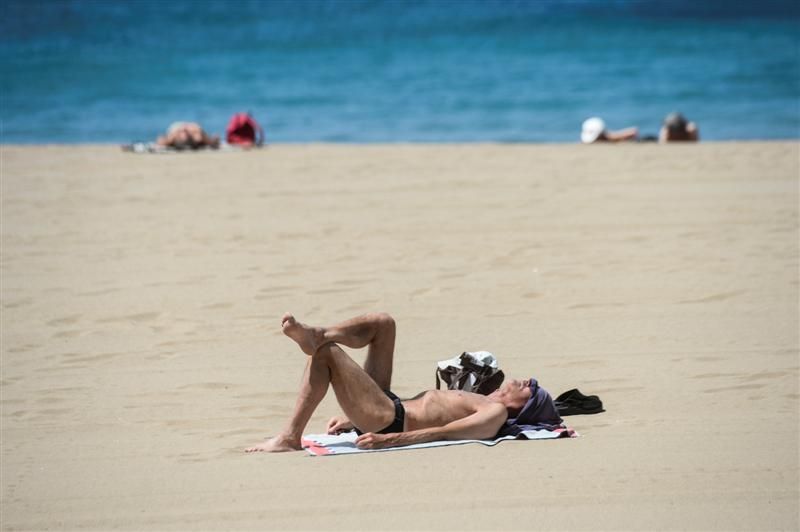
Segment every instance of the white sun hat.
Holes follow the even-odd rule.
[[[598,117],[593,117],[584,121],[582,125],[581,140],[584,143],[591,143],[597,140],[606,129],[605,121]]]

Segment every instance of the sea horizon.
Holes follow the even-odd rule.
[[[223,135],[231,114],[249,111],[264,128],[267,143],[440,144],[485,143],[514,144],[578,142],[582,120],[600,116],[611,129],[638,126],[641,136],[655,136],[665,115],[677,110],[699,125],[701,141],[800,139],[800,9],[792,2],[668,2],[471,2],[396,2],[315,0],[306,2],[225,2],[178,0],[164,5],[154,2],[14,1],[4,3],[0,34],[0,64],[3,70],[1,144],[114,144],[153,140],[175,121],[197,121],[211,133]]]
[[[251,148],[256,151],[271,146],[289,147],[316,146],[329,146],[378,147],[391,146],[398,147],[407,146],[411,147],[424,146],[436,147],[481,146],[544,146],[570,146],[583,143],[578,140],[564,141],[499,141],[489,140],[455,141],[438,140],[424,141],[405,140],[387,141],[332,141],[320,140],[298,141],[285,140],[265,141],[263,146]],[[31,142],[0,142],[0,147],[11,148],[64,147],[87,148],[96,147],[101,148],[126,146],[130,143],[111,141],[53,142],[29,141]],[[783,138],[761,139],[745,139],[706,140],[701,143],[707,145],[720,145],[741,143],[745,144],[756,143],[787,143],[800,142],[800,138]],[[178,154],[183,154],[204,152],[227,151],[224,149],[203,148],[199,150],[170,150],[163,153]],[[646,145],[651,144],[658,144],[653,138],[625,143]],[[246,152],[251,150],[234,146],[233,150],[237,152]],[[694,143],[674,143],[672,144],[691,145]],[[224,147],[225,141],[221,141]]]

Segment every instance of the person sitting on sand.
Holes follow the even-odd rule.
[[[188,149],[198,149],[204,147],[218,148],[220,143],[220,139],[218,135],[209,136],[198,123],[190,122],[174,122],[168,128],[166,135],[158,137],[157,144],[167,147],[171,147],[179,150]]]
[[[699,131],[695,123],[688,121],[680,112],[674,112],[667,115],[664,120],[659,135],[659,142],[662,143],[680,141],[684,141],[695,142],[699,140]]]
[[[604,121],[598,117],[593,117],[584,121],[582,125],[581,141],[586,144],[605,142],[616,142],[637,140],[638,135],[638,127],[631,127],[620,130],[612,131],[607,129]]]
[[[287,313],[282,318],[281,326],[284,333],[296,342],[308,358],[294,410],[285,428],[277,435],[249,448],[247,452],[278,452],[300,450],[302,432],[331,384],[344,415],[332,418],[326,427],[330,435],[354,429],[360,433],[355,443],[361,449],[375,449],[441,440],[478,439],[494,438],[502,428],[505,433],[517,433],[520,425],[534,425],[551,430],[562,423],[551,396],[533,379],[508,380],[496,391],[486,396],[458,390],[432,390],[421,393],[409,400],[401,400],[390,391],[396,329],[394,318],[385,313],[364,314],[330,327],[314,327],[303,324]],[[369,347],[363,369],[343,351],[340,345],[355,348]]]

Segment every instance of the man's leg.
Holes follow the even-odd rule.
[[[347,320],[330,327],[310,327],[297,322],[291,314],[284,314],[282,321],[283,331],[297,342],[305,353],[310,355],[327,343],[332,342],[356,349],[368,346],[368,351],[363,370],[384,390],[390,390],[393,362],[393,356],[396,334],[395,320],[387,313],[380,312],[361,315]]]
[[[331,342],[315,346],[312,342],[317,333],[311,328],[298,323],[293,318],[289,319],[285,318],[283,324],[284,332],[299,343],[304,352],[312,351],[313,355],[309,357],[294,411],[287,426],[280,434],[246,450],[250,452],[257,451],[275,452],[301,449],[300,440],[302,433],[312,414],[327,392],[329,382],[333,387],[340,406],[353,424],[366,432],[378,431],[390,424],[394,418],[394,404],[382,391],[378,384],[337,345]],[[354,343],[360,343],[364,339],[355,333],[352,338],[359,338]],[[334,330],[334,334],[338,334],[346,337],[348,333]]]

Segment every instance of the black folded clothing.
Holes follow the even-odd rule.
[[[584,414],[594,414],[604,412],[602,401],[595,395],[587,396],[583,394],[577,389],[572,389],[563,393],[556,398],[554,402],[560,416],[564,416]]]

